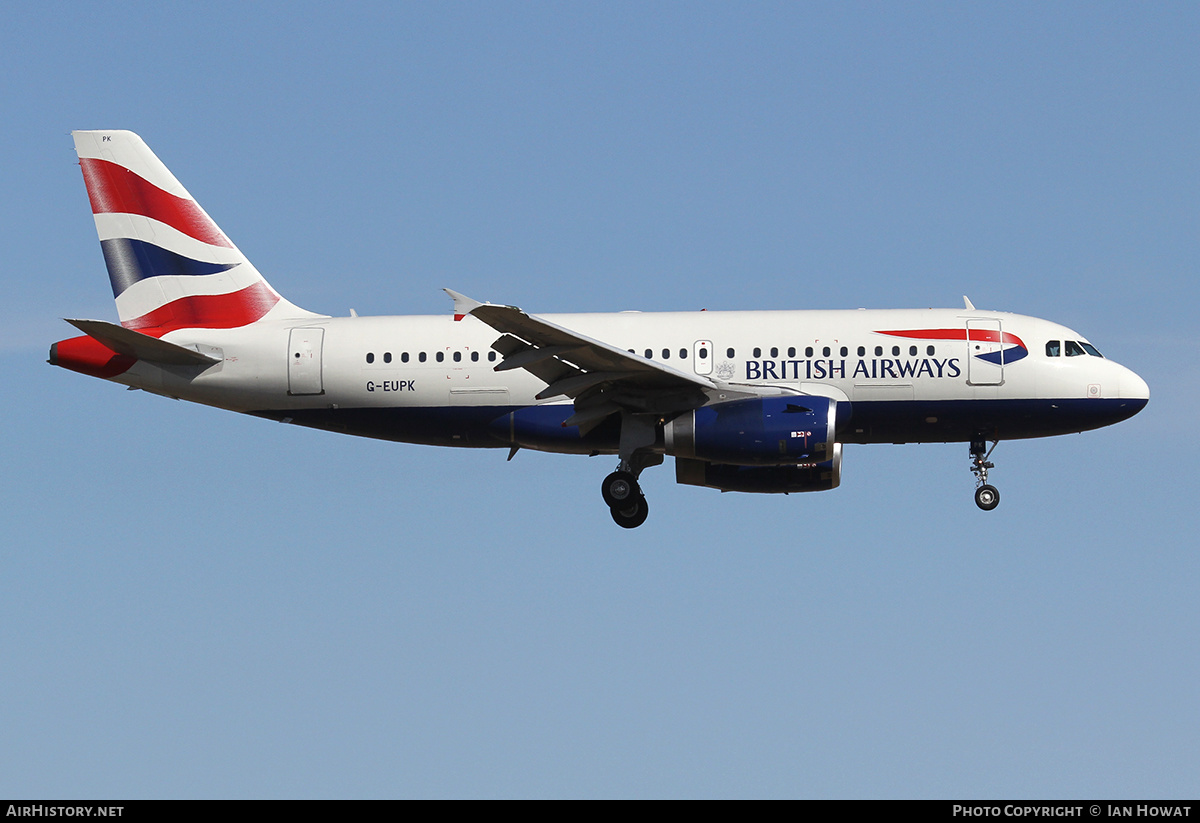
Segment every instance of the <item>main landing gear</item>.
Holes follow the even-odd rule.
[[[987,483],[989,469],[994,468],[994,464],[987,460],[999,441],[994,441],[991,450],[987,449],[985,440],[972,440],[970,444],[970,454],[972,462],[971,471],[976,477],[975,501],[978,507],[985,511],[991,511],[998,506],[1000,499],[999,491],[993,486]]]
[[[623,528],[632,529],[642,525],[648,517],[649,509],[648,504],[637,480],[643,469],[660,464],[664,461],[663,455],[650,450],[656,440],[656,419],[651,416],[622,412],[619,451],[619,462],[616,471],[607,476],[602,483],[602,495],[615,523]]]
[[[612,518],[621,527],[631,529],[642,525],[648,517],[648,504],[641,490],[634,473],[623,469],[619,469],[605,478],[602,485],[602,496],[609,507]]]

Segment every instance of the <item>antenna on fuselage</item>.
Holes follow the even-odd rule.
[[[967,296],[963,295],[964,306],[966,310],[974,311],[976,308]]]

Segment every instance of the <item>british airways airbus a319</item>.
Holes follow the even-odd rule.
[[[1150,390],[1136,373],[1102,356],[1081,334],[1049,321],[1009,313],[977,310],[964,297],[964,309],[643,313],[531,315],[516,307],[481,303],[448,289],[454,313],[441,316],[333,317],[299,309],[274,290],[136,134],[127,131],[76,131],[73,135],[121,322],[69,320],[84,334],[52,345],[49,363],[145,391],[290,423],[380,439],[447,446],[518,449],[617,457],[617,467],[602,482],[602,496],[616,524],[631,529],[645,522],[649,507],[637,481],[641,472],[673,456],[677,482],[729,491],[772,493],[823,491],[839,486],[843,443],[968,442],[979,508],[995,509],[1000,494],[988,481],[990,443],[1097,429],[1129,418],[1147,405]]]

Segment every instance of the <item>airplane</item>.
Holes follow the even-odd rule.
[[[525,449],[572,454],[617,456],[618,464],[602,481],[602,497],[617,525],[634,529],[646,520],[649,508],[638,481],[642,471],[674,457],[677,483],[735,492],[787,493],[831,490],[840,485],[843,444],[968,442],[977,506],[987,512],[999,505],[999,492],[988,480],[992,452],[1001,440],[1043,437],[1096,429],[1130,418],[1148,404],[1149,386],[1131,370],[1105,357],[1079,333],[1043,319],[975,308],[965,296],[963,309],[637,312],[535,315],[516,307],[477,301],[446,288],[454,310],[443,316],[334,317],[301,309],[278,294],[138,136],[126,130],[72,132],[120,321],[68,319],[83,334],[51,345],[48,363],[145,391],[292,424],[384,440],[459,447]]]

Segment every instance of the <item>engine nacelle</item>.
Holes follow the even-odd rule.
[[[792,465],[754,467],[714,463],[688,458],[676,458],[676,481],[680,484],[709,487],[725,491],[760,493],[796,493],[831,490],[840,484],[842,444],[834,443],[832,459],[823,462]]]
[[[684,414],[664,426],[664,443],[666,452],[674,456],[736,466],[791,466],[804,462],[821,463],[833,459],[838,411],[838,401],[824,397],[804,395],[798,396],[752,398],[705,406]]]

